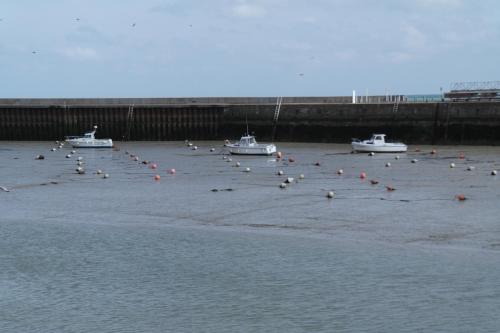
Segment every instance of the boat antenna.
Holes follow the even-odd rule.
[[[246,136],[249,136],[249,129],[248,124],[247,113],[245,113],[246,123]]]

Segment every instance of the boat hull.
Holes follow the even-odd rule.
[[[399,153],[407,151],[407,146],[403,144],[392,143],[387,143],[382,145],[378,145],[370,144],[359,142],[352,142],[352,147],[354,151],[359,152],[366,152],[389,153]]]
[[[69,140],[67,141],[72,147],[77,148],[113,148],[113,143],[111,139],[107,140],[91,140],[87,141],[75,140]]]
[[[226,145],[227,148],[231,154],[236,155],[267,155],[267,156],[271,155],[276,152],[276,146],[271,144],[272,145],[263,145],[260,147],[243,147],[236,145]]]

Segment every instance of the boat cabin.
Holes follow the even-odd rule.
[[[371,138],[367,143],[380,144],[384,144],[385,142],[385,134],[373,134]]]
[[[241,146],[252,146],[257,144],[257,143],[254,136],[245,136],[241,137],[239,144]]]

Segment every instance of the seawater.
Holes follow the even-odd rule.
[[[411,151],[397,160],[390,154],[351,154],[348,145],[279,143],[278,147],[286,157],[278,162],[273,157],[234,157],[227,163],[217,142],[196,142],[200,149],[191,151],[183,142],[119,143],[120,150],[80,150],[68,160],[69,147],[51,153],[51,142],[1,142],[0,147],[0,184],[11,192],[0,191],[0,331],[6,332],[497,332],[500,325],[500,275],[499,180],[489,172],[500,167],[499,147],[420,147],[420,152]],[[159,165],[156,170],[131,159],[130,153]],[[83,157],[86,175],[76,175],[76,156]],[[285,177],[295,177],[294,183],[284,190],[278,187]],[[98,168],[111,175],[108,180],[95,173]],[[459,192],[469,198],[461,203],[454,198]],[[327,191],[335,191],[335,199],[326,199]],[[360,171],[369,175],[364,181],[359,178]],[[38,154],[46,155],[44,160],[33,159]],[[166,172],[171,168],[178,170],[174,176]],[[392,193],[386,190],[385,185],[397,188]],[[153,181],[154,174],[162,175],[160,181]],[[284,170],[285,176],[277,176],[277,170]],[[298,181],[298,174],[304,174],[306,179]],[[335,174],[341,167],[344,175]]]

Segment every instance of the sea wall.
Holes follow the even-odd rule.
[[[245,132],[247,122],[250,130],[262,141],[271,140],[275,123],[276,98],[198,98],[114,99],[0,99],[0,140],[56,140],[68,135],[77,135],[89,129],[95,124],[99,126],[98,136],[122,140],[182,140],[187,139],[204,140],[235,139]],[[431,144],[500,144],[500,102],[487,102],[391,103],[386,102],[358,104],[350,104],[347,97],[287,97],[283,101],[276,124],[274,141],[347,142],[353,137],[365,137],[375,132],[386,133],[391,138],[404,140],[409,143]]]

